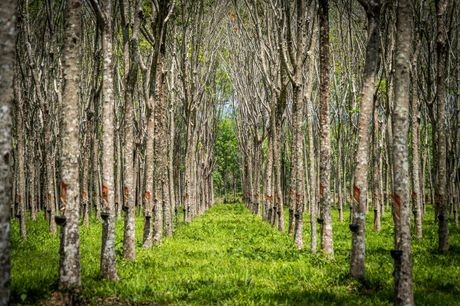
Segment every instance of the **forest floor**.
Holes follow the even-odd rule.
[[[186,304],[205,305],[214,304],[237,305],[325,305],[392,304],[393,266],[389,251],[393,243],[391,214],[385,214],[382,231],[378,233],[372,230],[371,213],[368,217],[367,244],[367,260],[366,264],[368,283],[364,285],[348,278],[350,241],[351,237],[347,222],[339,223],[338,216],[334,214],[334,237],[335,255],[333,259],[327,259],[321,255],[312,255],[306,250],[297,252],[289,235],[280,233],[260,218],[251,214],[242,204],[218,204],[189,224],[179,224],[173,238],[167,238],[159,245],[147,250],[141,248],[142,218],[137,218],[137,256],[135,262],[128,262],[121,259],[122,241],[122,220],[117,223],[117,266],[120,280],[114,283],[100,280],[98,274],[101,228],[95,219],[89,227],[81,226],[82,303],[104,305],[146,304]],[[48,233],[46,223],[41,216],[36,222],[29,222],[28,240],[20,241],[17,221],[13,221],[12,236],[12,304],[49,304],[57,288],[58,268],[58,235],[53,236]],[[447,255],[436,253],[437,233],[430,210],[424,223],[425,237],[419,241],[413,240],[413,259],[416,304],[433,305],[460,305],[460,230],[452,226],[450,235],[451,249]],[[305,245],[309,246],[309,224],[305,217]]]

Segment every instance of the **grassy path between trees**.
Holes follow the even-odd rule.
[[[148,250],[141,249],[142,218],[137,218],[137,259],[133,263],[118,259],[118,270],[120,281],[113,283],[101,281],[98,277],[101,226],[95,220],[90,227],[81,226],[82,298],[83,303],[103,305],[110,304],[188,304],[205,305],[214,304],[237,305],[325,305],[392,304],[392,262],[389,251],[392,247],[392,223],[390,214],[385,214],[383,230],[379,233],[374,232],[369,219],[367,238],[367,275],[370,283],[365,287],[348,278],[350,238],[347,221],[340,225],[335,214],[334,219],[335,258],[329,260],[320,255],[313,255],[305,251],[297,251],[288,235],[280,233],[251,213],[241,204],[220,204],[214,206],[203,216],[196,218],[190,225],[180,224],[173,238],[165,239],[161,245]],[[18,234],[17,221],[13,221],[12,254],[12,303],[46,303],[57,285],[58,271],[58,236],[52,237],[47,231],[47,223],[42,218],[29,224],[29,236],[27,241],[21,241]],[[413,241],[414,262],[415,304],[454,305],[460,303],[460,230],[451,227],[451,252],[446,255],[436,254],[436,228],[432,221],[432,215],[427,215],[425,223],[425,238],[421,241]],[[117,256],[121,259],[122,235],[122,222],[117,223]],[[305,224],[305,245],[309,244],[308,224]]]

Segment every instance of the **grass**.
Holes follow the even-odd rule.
[[[377,233],[372,230],[370,214],[367,235],[367,257],[366,266],[369,283],[366,287],[348,277],[350,241],[351,237],[347,222],[340,224],[335,213],[334,236],[335,258],[327,259],[320,255],[309,254],[308,250],[297,251],[288,235],[280,233],[251,213],[241,204],[220,204],[214,206],[204,215],[195,219],[190,225],[179,224],[174,237],[167,239],[160,245],[147,250],[141,248],[142,217],[137,219],[137,238],[138,244],[136,261],[128,262],[121,259],[122,237],[122,222],[117,223],[117,266],[120,280],[115,283],[103,281],[98,278],[101,226],[94,220],[90,227],[81,227],[82,299],[87,304],[187,304],[204,305],[215,304],[238,305],[327,305],[387,305],[392,303],[393,267],[389,251],[392,247],[392,224],[390,214],[385,215],[382,232]],[[52,236],[47,231],[47,224],[42,218],[34,222],[29,222],[28,240],[20,241],[17,221],[13,221],[12,236],[12,302],[30,304],[46,301],[57,288],[58,268],[58,235]],[[432,216],[427,215],[424,226],[424,239],[413,242],[413,255],[416,304],[437,305],[460,305],[460,234],[458,229],[451,227],[451,251],[444,255],[436,253],[437,233]],[[305,218],[305,245],[309,245],[308,218]]]

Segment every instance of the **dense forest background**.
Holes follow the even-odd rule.
[[[59,290],[71,293],[63,300],[73,304],[81,288],[80,229],[101,227],[99,277],[113,282],[120,280],[117,263],[135,261],[139,250],[155,247],[217,203],[242,203],[257,216],[294,240],[293,248],[333,261],[336,255],[335,238],[348,231],[347,275],[368,287],[370,283],[366,270],[366,246],[375,244],[379,233],[391,237],[392,247],[386,249],[394,264],[394,303],[412,306],[414,299],[412,244],[431,242],[428,253],[457,259],[459,244],[448,237],[458,237],[460,186],[460,5],[455,0],[317,0],[20,0],[1,3],[2,49],[1,147],[4,157],[1,162],[0,219],[0,305],[9,303],[10,251],[20,257],[20,244],[36,238],[37,230],[49,232],[49,239],[59,239]],[[447,271],[458,281],[458,264]],[[10,247],[10,223],[14,239]]]

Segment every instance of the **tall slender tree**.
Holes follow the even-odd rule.
[[[420,138],[420,104],[417,92],[418,92],[418,82],[416,70],[417,68],[417,59],[419,51],[419,44],[414,51],[411,69],[412,92],[411,101],[411,128],[412,150],[412,203],[413,201],[412,207],[414,215],[415,229],[415,237],[421,239],[423,234],[423,229],[422,225],[423,221],[423,194],[424,194],[421,181],[421,175]]]
[[[113,75],[114,71],[113,64],[112,39],[113,34],[112,27],[112,0],[103,0],[101,13],[102,33],[103,69],[102,94],[103,94],[103,138],[104,144],[103,148],[102,181],[102,211],[101,215],[103,222],[102,241],[100,271],[102,277],[107,279],[114,280],[118,279],[116,268],[115,239],[115,192],[114,188],[115,184],[114,167],[114,143],[115,139],[114,132],[114,121],[115,103]]]
[[[123,255],[125,259],[134,260],[136,255],[135,248],[135,195],[136,191],[135,166],[135,157],[134,153],[136,146],[134,130],[135,112],[134,108],[136,83],[138,75],[139,61],[138,51],[139,45],[140,18],[141,10],[141,0],[120,0],[120,9],[124,30],[126,33],[123,38],[125,46],[124,53],[125,75],[124,81],[126,88],[124,98],[124,127],[125,137],[123,146],[124,154],[123,172],[124,174],[124,184],[123,188],[125,217],[124,224]],[[132,28],[130,32],[131,20],[130,16],[131,8],[130,3],[134,7]],[[127,33],[131,33],[130,38]]]
[[[375,86],[375,81],[378,71],[379,65],[380,21],[380,0],[374,0],[372,1],[360,1],[366,13],[368,34],[366,52],[365,64],[363,74],[364,82],[361,91],[361,97],[358,134],[358,148],[356,156],[356,168],[354,177],[353,196],[352,223],[349,228],[352,230],[352,244],[350,274],[355,278],[364,279],[365,275],[365,231],[367,204],[369,148],[370,146],[370,133],[369,131],[373,116],[374,96],[376,91]]]
[[[394,170],[393,177],[392,213],[394,222],[395,234],[395,249],[391,251],[394,262],[395,296],[395,305],[414,305],[413,295],[411,249],[411,234],[410,230],[411,202],[409,194],[410,183],[408,169],[409,169],[408,152],[409,110],[410,72],[412,45],[412,35],[413,29],[411,11],[411,1],[407,0],[399,0],[397,8],[395,70],[394,101],[394,108],[392,112],[392,125],[393,133],[392,156]]]
[[[14,71],[13,67],[14,57],[16,29],[15,19],[16,2],[12,0],[9,0],[0,2],[0,66],[2,70],[0,78],[0,175],[0,306],[9,305],[10,289],[10,206],[13,200],[11,191],[12,185],[12,175],[10,163],[10,159],[12,147],[12,135],[11,128],[12,124],[11,107],[11,101],[13,97],[12,84]]]
[[[164,231],[167,236],[172,236],[172,224],[169,197],[169,192],[167,142],[167,110],[165,90],[166,77],[165,72],[167,23],[170,15],[168,14],[172,9],[168,0],[160,0],[159,2],[156,20],[154,24],[155,32],[155,52],[152,73],[152,80],[151,95],[155,98],[154,121],[154,171],[156,180],[154,186],[154,203],[155,221],[153,241],[157,244],[161,239]]]
[[[62,290],[73,292],[79,289],[81,284],[80,267],[80,244],[79,221],[79,167],[78,163],[79,155],[79,112],[80,52],[82,0],[69,0],[67,4],[65,14],[66,19],[63,56],[62,60],[64,73],[63,104],[61,108],[61,125],[60,129],[62,140],[61,154],[60,159],[61,164],[60,177],[60,207],[61,215],[56,217],[57,224],[61,225],[60,246],[60,264],[59,285]]]
[[[436,44],[437,61],[436,66],[437,70],[436,81],[437,88],[436,97],[437,110],[436,115],[436,145],[433,146],[436,150],[432,156],[436,156],[435,161],[436,176],[435,187],[435,205],[437,213],[438,225],[438,248],[440,252],[447,252],[449,248],[448,235],[449,235],[448,220],[448,208],[447,183],[447,148],[446,139],[447,135],[446,124],[446,105],[447,91],[446,78],[448,54],[448,47],[447,42],[448,38],[447,19],[448,0],[440,0],[436,2],[436,23],[437,27]]]
[[[320,130],[320,181],[319,189],[320,207],[320,215],[319,222],[321,226],[321,248],[326,255],[333,255],[333,237],[331,211],[330,196],[330,183],[331,157],[329,117],[329,4],[328,0],[319,0],[319,25],[320,31],[319,42],[320,64]]]

